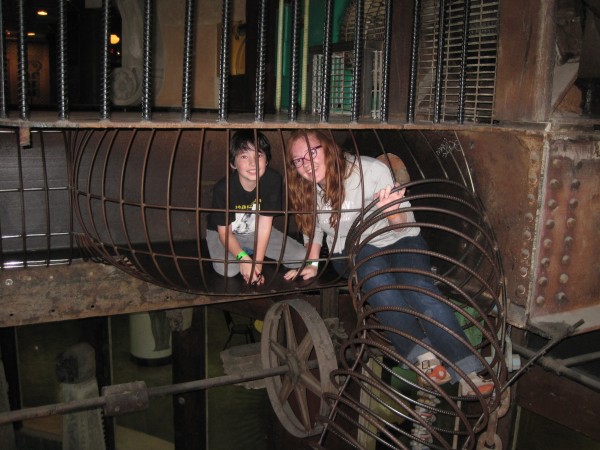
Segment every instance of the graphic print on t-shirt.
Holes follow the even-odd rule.
[[[232,229],[233,233],[238,234],[246,234],[253,233],[255,230],[256,215],[251,213],[245,212],[235,212],[235,219],[232,223]],[[250,209],[253,211],[256,211],[256,202],[253,202]]]

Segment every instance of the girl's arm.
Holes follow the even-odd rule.
[[[300,270],[294,269],[287,272],[283,277],[287,280],[292,280],[302,276],[302,279],[307,280],[316,276],[318,272],[318,264],[311,264],[310,262],[317,262],[320,254],[321,248],[321,244],[313,241],[308,253],[308,260],[310,261]]]

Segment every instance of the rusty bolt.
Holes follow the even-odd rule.
[[[562,163],[560,159],[554,159],[552,162],[553,167],[558,169],[559,168],[561,167]]]
[[[570,249],[573,243],[573,238],[569,236],[567,236],[566,238],[565,236],[564,243],[565,249]]]
[[[525,294],[526,290],[525,286],[521,285],[518,285],[516,290],[516,294],[519,296],[523,296]]]
[[[547,268],[550,264],[550,259],[548,258],[543,258],[541,261],[542,266]]]
[[[561,263],[564,265],[568,265],[570,262],[570,256],[568,255],[564,255],[561,260]]]
[[[526,248],[522,248],[521,253],[522,258],[525,258],[523,259],[529,258],[530,254],[530,251]]]
[[[535,301],[537,305],[543,305],[545,302],[545,297],[541,296],[538,296]]]
[[[568,220],[567,218],[567,226],[569,229],[573,229],[575,225],[576,221],[577,220],[573,218],[569,218]]]
[[[544,287],[547,285],[548,281],[549,280],[545,277],[541,277],[538,281],[539,286]]]
[[[559,180],[555,179],[552,179],[550,182],[551,189],[552,188],[556,190],[560,187],[560,183]]]
[[[566,273],[564,273],[560,275],[559,280],[560,284],[567,284],[569,277]]]
[[[544,248],[549,249],[552,247],[552,240],[550,239],[545,239],[543,242]]]
[[[558,204],[556,200],[552,199],[550,199],[547,204],[549,208],[554,209],[558,206]]]
[[[5,285],[8,286],[12,286],[13,284],[13,280],[9,278],[10,279],[6,279],[5,281]]]
[[[574,189],[579,189],[580,185],[580,181],[577,179],[573,179],[571,183],[571,188]]]
[[[523,267],[520,267],[519,271],[520,275],[524,277],[527,276],[528,272],[528,270],[527,268],[522,266]]]
[[[569,202],[569,205],[571,209],[573,209],[577,208],[578,204],[578,200],[576,198],[572,198]]]
[[[525,230],[523,234],[524,239],[528,241],[531,240],[532,235],[530,231],[529,230]]]
[[[550,219],[548,220],[547,220],[546,224],[546,228],[551,229],[553,228],[555,224],[554,220]]]
[[[555,301],[558,303],[563,303],[567,301],[568,300],[566,294],[563,292],[558,292],[555,296]]]
[[[533,222],[534,218],[533,214],[529,213],[525,214],[525,218],[529,223]]]

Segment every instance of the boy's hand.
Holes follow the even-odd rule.
[[[260,285],[264,284],[264,277],[261,272],[262,266],[261,264],[253,264],[252,258],[245,256],[241,261],[240,267],[240,271],[246,283],[250,284],[254,286]],[[254,272],[251,271],[254,267]]]
[[[287,280],[294,280],[299,277],[302,277],[303,280],[307,280],[313,278],[317,275],[318,271],[318,267],[313,265],[308,265],[300,270],[294,269],[289,271],[284,274],[284,278]]]

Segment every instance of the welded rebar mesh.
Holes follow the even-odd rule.
[[[68,181],[68,159],[65,151],[55,152],[56,146],[66,148],[66,134],[58,131],[51,132],[31,131],[31,145],[27,147],[20,145],[18,132],[4,131],[0,134],[4,143],[9,142],[12,138],[14,145],[9,148],[2,146],[0,155],[0,269],[36,267],[70,263],[77,254],[76,246],[74,241],[73,214],[70,201],[71,193]]]

